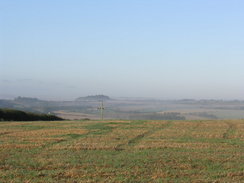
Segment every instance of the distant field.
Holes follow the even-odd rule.
[[[105,121],[67,121],[45,122],[0,122],[0,182],[96,182],[129,182],[133,183],[140,182],[244,182],[244,120],[220,120],[188,121],[128,121],[109,120]]]

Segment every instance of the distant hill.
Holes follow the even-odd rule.
[[[20,110],[8,109],[0,109],[0,121],[51,121],[62,120],[62,118],[60,118],[54,115],[44,114],[33,113],[21,111]]]
[[[20,96],[16,98],[15,97],[14,102],[29,103],[46,102],[45,101],[41,100],[40,100],[37,98],[24,97],[20,97]]]
[[[80,97],[75,100],[78,101],[92,101],[105,100],[103,101],[107,100],[111,100],[111,98],[107,96],[103,95],[90,95],[92,96]]]

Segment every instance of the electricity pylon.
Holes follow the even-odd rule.
[[[100,107],[99,107],[96,109],[100,110],[100,115],[102,121],[104,118],[104,112],[103,112],[105,108],[104,107],[103,101],[101,101],[101,103]]]

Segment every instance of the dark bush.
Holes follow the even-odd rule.
[[[0,109],[0,120],[3,121],[49,121],[62,120],[62,118],[60,118],[54,115],[44,114],[40,114],[27,112],[11,109]]]

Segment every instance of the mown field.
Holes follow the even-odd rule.
[[[131,183],[142,182],[244,182],[244,120],[180,121],[128,121],[109,120],[105,121],[73,121],[39,122],[0,122],[0,182],[106,182],[131,182]]]

